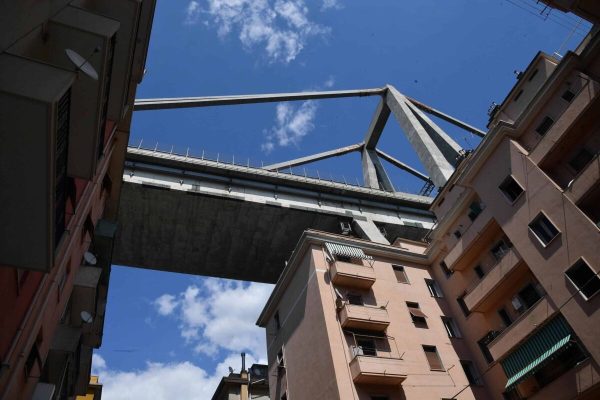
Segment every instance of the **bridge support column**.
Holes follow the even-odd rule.
[[[389,245],[389,242],[379,230],[379,229],[372,220],[368,219],[363,220],[357,219],[353,219],[353,227],[354,231],[358,233],[363,239],[369,240],[373,242]]]

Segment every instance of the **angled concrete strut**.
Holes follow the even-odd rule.
[[[295,159],[265,166],[265,170],[275,170],[289,168],[332,157],[339,156],[355,151],[361,151],[362,166],[364,182],[367,187],[388,191],[395,191],[379,157],[427,182],[431,182],[439,187],[443,186],[452,174],[458,158],[464,151],[461,147],[425,114],[431,114],[478,136],[486,136],[484,132],[418,101],[403,95],[390,85],[381,88],[354,90],[322,91],[269,94],[150,99],[140,99],[135,101],[134,107],[135,111],[167,109],[234,105],[351,97],[380,96],[381,98],[365,136],[364,142]],[[428,176],[405,164],[390,155],[379,150],[376,146],[392,112],[428,173]]]

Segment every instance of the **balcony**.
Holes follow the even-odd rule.
[[[382,332],[389,326],[390,322],[388,312],[384,307],[365,305],[354,305],[345,302],[339,312],[340,323],[343,328],[368,330],[371,331]]]
[[[497,224],[493,219],[488,208],[486,208],[481,213],[463,233],[455,245],[450,250],[444,260],[448,268],[455,270],[461,270],[465,268],[479,252],[484,250],[483,246],[488,244],[498,232],[499,228]]]
[[[375,273],[373,268],[369,266],[359,265],[340,261],[336,261],[331,266],[330,270],[332,281],[335,285],[364,289],[369,289],[375,281]]]
[[[539,301],[526,311],[499,335],[494,340],[489,343],[488,348],[494,359],[501,359],[525,339],[532,334],[535,329],[541,325],[548,319],[552,317],[557,310],[555,305],[548,301],[548,297],[542,297]]]
[[[600,180],[600,159],[598,154],[596,154],[591,162],[588,163],[585,167],[571,182],[565,191],[565,193],[575,204],[587,193],[594,187],[595,187]]]
[[[354,382],[360,384],[395,385],[401,384],[407,377],[408,368],[400,357],[395,341],[393,337],[360,335],[348,332],[346,334],[351,334],[353,343],[350,348],[352,352],[353,357],[349,364],[352,376]]]
[[[516,252],[514,248],[509,248],[507,252],[483,278],[475,280],[469,287],[464,299],[465,304],[470,312],[485,312],[489,306],[493,305],[498,299],[504,295],[507,290],[511,289],[514,280],[522,275],[520,272],[526,272],[527,268],[519,268],[525,264],[522,264],[520,255]]]

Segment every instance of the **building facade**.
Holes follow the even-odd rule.
[[[600,321],[600,256],[597,248],[600,241],[600,103],[600,36],[595,29],[575,51],[560,59],[541,53],[517,77],[518,81],[503,102],[490,109],[489,131],[476,150],[463,159],[430,207],[439,222],[422,243],[399,239],[390,246],[343,235],[314,231],[305,231],[257,322],[266,329],[271,399],[487,399],[600,399],[600,348],[596,337]]]
[[[213,395],[211,400],[269,400],[268,373],[268,369],[267,365],[259,364],[253,364],[247,371],[245,368],[245,353],[242,356],[242,370],[238,373],[230,372],[230,374],[222,378]]]
[[[136,88],[143,76],[155,4],[155,0],[133,1],[76,0],[72,1],[22,1],[1,7],[0,24],[0,180],[2,187],[0,194],[2,225],[0,231],[0,399],[64,399],[87,393],[92,351],[101,344],[112,251],[123,167]]]
[[[462,399],[489,398],[488,394],[480,379],[471,354],[452,315],[447,299],[432,276],[425,244],[400,239],[392,246],[346,236],[307,230],[301,239],[257,323],[266,329],[271,399],[433,399],[458,398]]]

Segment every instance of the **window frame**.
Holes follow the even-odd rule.
[[[406,272],[406,270],[405,266],[396,264],[392,264],[392,268],[395,276],[398,283],[409,284],[410,284],[410,281]],[[404,277],[405,281],[398,280],[398,276],[397,272],[401,272]]]
[[[436,346],[432,345],[422,345],[422,348],[424,352],[425,357],[431,371],[440,371],[445,372],[446,370],[440,356]],[[439,363],[440,368],[435,368],[431,363],[428,354],[435,354],[436,357]],[[434,350],[429,352],[426,348],[430,349],[428,350]]]
[[[537,240],[544,248],[548,247],[552,243],[553,243],[555,239],[561,235],[561,232],[553,221],[541,210],[536,216],[536,217],[529,222],[528,227],[529,232],[531,232]],[[549,240],[545,243],[532,227],[532,225],[538,222],[545,219],[551,226],[555,231],[556,229],[556,234]],[[543,227],[546,228],[548,227]]]
[[[419,303],[417,302],[405,301],[411,320],[415,326],[415,327],[420,328],[428,329],[427,317],[425,313],[421,309]],[[423,316],[417,315],[413,315],[410,309],[418,310],[419,313],[423,314]]]
[[[474,362],[470,360],[459,360],[460,363],[466,376],[470,386],[482,386],[483,384],[481,377],[478,371],[475,366]],[[470,371],[467,374],[467,369]],[[470,377],[468,377],[471,376],[471,380]]]
[[[431,297],[438,298],[444,298],[443,293],[441,289],[435,280],[430,278],[424,278],[425,283],[427,288],[430,293]]]
[[[515,203],[522,197],[525,190],[523,186],[519,182],[511,173],[498,185],[498,188],[505,198],[511,205]],[[511,181],[518,186],[521,190],[518,195],[517,195],[512,199],[508,191],[504,188],[506,188],[509,181]]]
[[[539,122],[534,130],[540,137],[544,137],[556,122],[553,118],[547,115]]]
[[[594,159],[595,156],[593,152],[589,151],[586,147],[581,147],[576,153],[571,156],[567,162],[568,167],[574,172],[576,176],[582,172]],[[589,155],[589,159],[585,163],[581,165],[581,168],[576,168],[577,165],[574,165],[573,161],[574,161],[582,155],[585,154]]]
[[[583,298],[585,301],[589,301],[597,295],[600,291],[600,290],[596,290],[589,298],[583,291],[583,288],[576,284],[574,280],[570,277],[568,273],[579,264],[583,264],[583,266],[587,268],[598,281],[600,278],[597,271],[596,273],[593,268],[589,264],[582,256],[577,261],[564,271],[565,276],[568,280]],[[583,285],[584,287],[590,284],[593,281],[591,280]]]
[[[441,319],[445,328],[449,338],[462,338],[462,333],[461,333],[455,320],[451,317],[445,316],[441,316]]]

